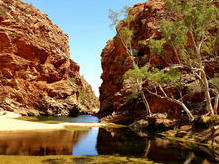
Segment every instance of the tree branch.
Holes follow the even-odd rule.
[[[167,95],[161,85],[159,85],[159,88],[165,97],[167,97]]]
[[[188,116],[191,122],[192,121],[194,120],[194,117],[187,107],[186,107],[184,103],[176,99],[164,96],[161,96],[157,94],[152,92],[148,89],[146,87],[146,91],[149,93],[162,99],[166,99],[170,101],[171,102],[177,103],[178,104],[184,109]]]
[[[219,93],[217,93],[215,97],[214,110],[215,114],[217,114],[218,105],[219,101]]]

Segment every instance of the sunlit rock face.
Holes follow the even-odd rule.
[[[103,72],[101,76],[103,81],[100,88],[100,115],[103,117],[103,121],[110,122],[129,123],[134,121],[145,115],[145,109],[144,105],[141,101],[135,100],[127,101],[132,93],[131,85],[124,81],[123,76],[125,72],[132,68],[132,64],[117,34],[114,38],[108,41],[101,55],[101,60]],[[135,55],[136,55],[135,59],[140,67],[149,62],[151,66],[154,66],[158,68],[163,68],[171,64],[177,64],[177,58],[170,46],[164,45],[167,55],[160,56],[151,52],[149,46],[141,43],[141,41],[151,38],[158,40],[162,38],[160,30],[160,23],[162,19],[171,19],[171,16],[161,0],[150,0],[148,1],[134,5],[130,10],[129,14],[133,15],[136,19],[130,25],[133,32],[132,44],[132,48],[136,51]],[[169,118],[176,118],[185,116],[180,106],[167,100],[156,97],[145,92],[145,95],[149,103],[152,112],[167,113]],[[200,106],[200,102],[203,101],[204,95],[203,93],[196,92],[188,93],[186,86],[183,90],[183,94],[189,94],[185,97],[184,101],[188,107],[194,109],[194,111],[202,113],[204,112],[204,105]],[[219,73],[219,59],[218,57],[214,59],[208,60],[206,64],[206,70],[209,77],[213,77],[215,73]],[[168,94],[176,96],[180,96],[177,90],[173,88],[173,89],[167,91]],[[188,81],[194,81],[188,73]],[[117,27],[118,28],[122,26],[122,22],[121,21]],[[191,46],[190,39],[187,44]],[[146,86],[149,84],[143,84]]]
[[[39,10],[28,4],[24,3],[19,0],[0,0],[0,110],[5,110],[12,111],[26,115],[37,115],[41,114],[52,115],[74,115],[80,112],[88,112],[92,113],[92,109],[96,109],[99,108],[99,103],[90,86],[79,74],[80,68],[75,62],[70,59],[70,54],[68,42],[68,36],[62,32],[62,30],[51,22],[46,14],[42,14]]]

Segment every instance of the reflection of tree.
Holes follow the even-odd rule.
[[[214,151],[214,156],[217,162],[218,160],[219,162],[219,149],[218,145],[219,141],[219,125],[212,128],[212,137],[211,135],[212,139],[212,148]]]
[[[186,160],[185,159],[184,164],[190,164],[195,157],[194,153],[190,153]]]
[[[150,150],[151,142],[151,140],[149,140],[146,145],[145,151],[145,155],[143,155],[147,158],[148,158],[148,154]]]
[[[75,144],[83,138],[88,132],[89,131],[50,131],[44,132],[46,131],[42,132],[27,132],[8,134],[4,133],[0,134],[0,154],[5,155],[72,155],[73,148]]]
[[[190,163],[203,163],[204,159],[206,161],[213,161],[212,154],[209,154],[205,152],[197,147],[197,149],[194,148],[195,145],[191,146],[192,145],[183,144],[176,142],[171,141],[167,139],[164,139],[155,137],[151,142],[149,151],[146,157],[154,161],[164,163]]]
[[[140,137],[135,133],[130,130],[124,130],[123,128],[115,129],[108,129],[106,130],[101,128],[99,131],[97,145],[97,150],[100,155],[115,155],[127,156],[132,155],[130,156],[140,157],[144,156],[145,144],[145,139],[141,137]]]
[[[97,150],[100,155],[114,155],[127,156],[144,157],[150,160],[160,163],[181,163],[190,161],[196,163],[201,163],[205,160],[206,161],[212,161],[213,159],[211,155],[204,152],[198,149],[198,157],[196,151],[187,145],[183,145],[179,143],[175,142],[171,142],[170,140],[157,137],[152,135],[152,136],[146,133],[142,134],[139,133],[139,135],[131,131],[127,128],[121,128],[119,129],[101,129],[99,130],[97,146]]]

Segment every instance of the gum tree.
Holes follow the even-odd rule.
[[[111,27],[112,27],[116,28],[117,34],[122,44],[125,49],[128,56],[132,62],[132,66],[135,70],[139,70],[139,68],[134,58],[134,55],[131,42],[132,41],[133,33],[130,27],[131,22],[136,18],[132,17],[134,16],[128,15],[129,8],[127,7],[125,7],[122,11],[118,12],[116,12],[110,9],[109,12],[109,18],[112,22]],[[144,94],[142,85],[143,83],[141,75],[136,72],[134,80],[137,87],[137,89],[141,96],[143,103],[144,103],[147,114],[151,115],[151,112],[149,104]],[[120,17],[123,16],[126,18],[123,20],[122,21],[122,27],[118,27],[117,29],[117,26],[121,20]]]
[[[117,26],[119,22],[119,17],[121,13],[110,10],[109,18],[112,20],[112,26],[117,27],[118,36],[126,50],[127,53],[133,64],[133,69],[129,70],[124,76],[125,79],[130,78],[134,79],[136,82],[138,90],[145,105],[147,111],[150,115],[150,108],[144,94],[142,86],[145,80],[149,81],[150,88],[145,87],[144,89],[151,94],[178,104],[182,107],[189,117],[191,121],[195,119],[192,114],[183,102],[183,97],[177,98],[173,97],[173,95],[168,95],[163,88],[163,86],[176,87],[176,83],[182,80],[180,74],[174,75],[172,70],[178,70],[175,68],[189,68],[192,75],[198,79],[201,87],[205,94],[206,108],[209,114],[214,115],[216,112],[218,107],[219,89],[215,84],[215,98],[214,109],[211,101],[209,83],[209,79],[205,71],[205,60],[208,58],[214,57],[218,55],[218,46],[217,48],[218,39],[213,31],[217,29],[218,24],[216,19],[218,9],[215,6],[211,0],[201,0],[203,1],[195,0],[191,1],[171,0],[164,0],[166,6],[172,14],[171,20],[163,20],[161,23],[161,28],[162,40],[154,40],[152,37],[142,42],[148,42],[145,44],[149,45],[151,52],[160,55],[164,55],[168,53],[163,48],[164,44],[170,46],[173,50],[174,54],[177,58],[178,63],[170,66],[169,71],[152,69],[149,64],[144,67],[140,68],[135,61],[131,43],[133,34],[130,28],[130,23],[135,19],[126,13],[129,10],[125,10],[126,19],[122,20],[122,26]]]
[[[160,30],[161,28],[162,39],[158,40],[150,39],[148,44],[152,53],[159,55],[163,55],[168,54],[163,48],[165,44],[172,48],[174,54],[177,58],[177,64],[170,65],[170,71],[172,67],[173,68],[186,68],[190,69],[190,73],[198,80],[202,90],[205,94],[206,109],[207,113],[212,115],[217,114],[218,103],[219,95],[219,90],[217,84],[218,82],[218,78],[214,79],[211,83],[214,87],[215,97],[214,108],[211,101],[209,82],[210,79],[208,77],[205,70],[206,62],[209,58],[213,58],[218,56],[218,43],[217,32],[218,22],[217,20],[218,10],[215,6],[214,1],[210,0],[195,0],[191,1],[171,0],[164,0],[167,7],[172,14],[171,20],[162,20]],[[164,97],[169,100],[181,105],[186,112],[192,121],[193,117],[191,113],[182,101],[182,98],[178,100],[170,98],[165,92],[163,88],[161,87],[163,82],[159,78],[155,80],[157,84],[162,92],[162,96],[147,89],[148,92],[155,95],[160,97]],[[165,81],[169,83],[167,85],[171,84],[171,81]],[[154,81],[153,78],[151,80],[149,76],[150,80]],[[215,84],[213,82],[217,81]]]
[[[213,0],[194,0],[190,1],[172,0],[164,0],[166,5],[172,14],[173,15],[172,19],[174,19],[173,21],[167,20],[163,20],[161,23],[161,31],[163,38],[163,43],[167,44],[173,49],[176,56],[178,60],[178,67],[186,67],[190,69],[192,73],[199,81],[201,87],[205,94],[206,108],[207,112],[212,115],[216,113],[218,105],[218,87],[215,92],[215,101],[214,110],[211,100],[209,84],[209,79],[206,73],[205,68],[205,61],[218,55],[217,40],[216,32],[211,32],[217,30],[218,24],[217,18],[218,12],[218,8],[216,8]],[[154,40],[155,43],[159,41]]]
[[[134,79],[139,78],[143,81],[147,80],[149,88],[148,86],[144,87],[145,90],[152,95],[153,95],[162,99],[165,99],[169,101],[177,104],[181,106],[188,116],[190,121],[194,121],[194,117],[190,111],[183,102],[183,97],[181,96],[178,98],[174,97],[174,95],[167,94],[163,86],[166,86],[166,88],[176,88],[180,91],[183,82],[181,74],[179,70],[178,69],[162,70],[150,67],[149,63],[143,67],[140,68],[136,67],[133,69],[131,69],[125,73],[124,78],[127,79]]]

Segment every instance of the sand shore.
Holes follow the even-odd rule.
[[[21,116],[20,115],[15,113],[9,112],[0,112],[0,132],[6,132],[21,131],[40,130],[59,130],[64,129],[68,127],[102,127],[109,126],[108,124],[96,123],[68,123],[50,124],[42,123],[19,120],[15,119]]]

